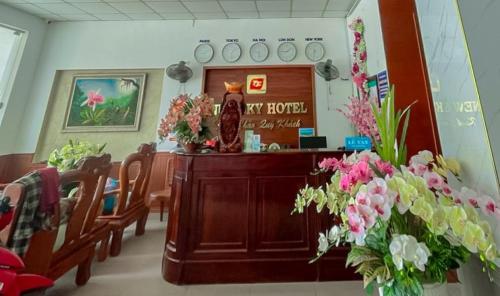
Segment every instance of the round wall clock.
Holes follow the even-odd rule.
[[[223,47],[222,51],[222,55],[223,59],[227,62],[232,63],[236,62],[241,56],[241,48],[238,43],[228,43]]]
[[[289,62],[293,60],[296,56],[297,52],[297,48],[296,47],[293,43],[289,42],[284,42],[279,45],[278,50],[278,56],[281,60],[285,62]]]
[[[250,55],[253,61],[258,62],[262,62],[266,60],[269,54],[269,49],[267,45],[263,42],[257,42],[252,45],[250,49]]]
[[[310,61],[315,62],[319,61],[320,60],[324,57],[325,51],[323,44],[318,42],[311,42],[307,44],[305,51],[306,56]]]
[[[211,61],[214,55],[214,50],[212,46],[210,44],[206,43],[202,43],[197,46],[194,51],[194,56],[196,61],[202,64],[207,63]]]

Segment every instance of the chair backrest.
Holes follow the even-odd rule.
[[[103,196],[106,181],[112,166],[110,154],[105,154],[99,157],[88,157],[81,160],[77,165],[77,169],[68,171],[63,173],[60,178],[60,182],[63,187],[68,184],[79,183],[79,189],[76,196],[76,203],[73,209],[71,216],[68,221],[65,238],[63,246],[77,240],[82,236],[90,232],[94,225]]]
[[[117,205],[115,209],[115,215],[119,215],[128,209],[137,206],[139,203],[145,206],[144,197],[148,189],[152,166],[156,151],[156,143],[152,143],[148,144],[141,144],[138,149],[138,151],[127,156],[127,158],[121,163],[119,174],[120,191]],[[138,171],[133,180],[130,180],[130,169],[133,164],[138,164]]]

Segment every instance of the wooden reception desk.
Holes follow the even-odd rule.
[[[324,184],[326,176],[314,176],[310,174],[322,158],[332,156],[341,157],[343,152],[316,150],[307,151],[291,150],[271,153],[205,154],[188,154],[180,153],[176,155],[172,197],[169,207],[168,223],[162,271],[165,280],[175,284],[275,282],[286,281],[348,280],[356,278],[353,271],[345,268],[346,248],[337,248],[313,265],[307,262],[316,255],[318,232],[323,231],[332,225],[332,219],[325,214],[317,214],[314,206],[303,214],[290,215],[298,190],[308,184],[316,186]]]

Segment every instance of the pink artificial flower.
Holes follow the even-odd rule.
[[[364,51],[360,53],[360,60],[362,61],[366,61],[367,57],[367,53],[368,52]]]
[[[338,168],[339,164],[339,160],[335,158],[324,158],[319,164],[319,166],[322,170],[327,171],[336,171]]]
[[[391,208],[382,195],[376,194],[370,196],[370,204],[375,211],[382,219],[382,220],[387,221],[389,218],[391,214]]]
[[[367,194],[365,192],[359,191],[356,195],[356,202],[358,205],[362,205],[369,206],[370,204],[370,199],[368,199]]]
[[[355,42],[355,44],[359,44],[361,40],[362,35],[361,34],[360,32],[354,32]]]
[[[359,67],[357,63],[353,63],[352,69],[352,73],[353,75],[358,73],[359,71]]]
[[[423,174],[423,178],[424,178],[426,182],[428,187],[431,188],[437,189],[441,189],[444,183],[444,181],[442,177],[438,174],[434,172],[431,172],[427,171]]]
[[[355,237],[359,237],[364,235],[365,231],[363,219],[361,217],[357,209],[354,205],[349,205],[346,210],[346,211],[348,218],[349,230],[353,233]]]
[[[481,202],[481,208],[484,214],[488,215],[492,215],[495,213],[496,209],[496,205],[494,201],[491,197],[487,196],[483,196]]]
[[[376,160],[375,164],[376,164],[377,169],[381,172],[392,177],[395,171],[395,169],[392,165],[391,163],[382,161],[383,160]]]
[[[373,173],[369,166],[369,164],[365,161],[359,161],[359,162],[353,165],[349,174],[354,181],[356,181],[352,183],[360,182],[365,184],[369,182],[371,179],[373,175]]]
[[[452,190],[450,186],[446,183],[444,182],[442,187],[442,191],[445,195],[450,196],[452,195]]]
[[[338,163],[338,170],[342,173],[347,174],[350,170],[352,166],[343,160],[340,160]]]
[[[410,172],[418,176],[422,176],[421,177],[428,171],[428,167],[425,165],[418,163],[411,163],[408,169],[409,169]]]
[[[369,229],[375,225],[377,213],[370,207],[365,205],[357,205],[357,210],[359,215],[362,219],[363,223],[365,229]]]
[[[341,190],[346,192],[349,191],[351,184],[349,175],[343,175],[340,180],[340,188]]]
[[[384,179],[379,178],[375,178],[367,184],[367,188],[370,195],[385,195],[387,192],[387,184]]]

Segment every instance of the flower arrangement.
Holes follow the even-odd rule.
[[[162,141],[167,137],[169,133],[175,133],[176,137],[181,143],[188,144],[192,143],[197,144],[201,144],[210,138],[210,131],[208,125],[209,124],[208,120],[213,117],[213,108],[214,106],[213,99],[204,94],[197,96],[193,99],[189,94],[182,94],[172,99],[168,113],[161,121],[158,131],[158,135]]]
[[[361,18],[357,18],[348,26],[354,33],[354,59],[351,70],[351,74],[354,82],[360,92],[360,98],[366,98],[368,94],[367,75],[367,55],[366,44],[364,36],[365,27],[363,22]]]
[[[472,253],[477,253],[484,264],[484,270],[489,271],[495,269],[494,260],[499,257],[491,226],[479,216],[477,209],[488,215],[500,218],[500,209],[492,198],[481,194],[466,187],[456,190],[449,185],[449,179],[459,175],[460,166],[457,161],[434,155],[428,151],[421,151],[406,163],[406,147],[404,143],[410,110],[394,113],[394,93],[392,89],[381,108],[372,107],[381,138],[375,142],[378,153],[366,151],[345,156],[341,159],[327,158],[319,163],[320,171],[333,173],[330,182],[319,188],[306,187],[297,194],[294,212],[302,213],[305,207],[315,204],[318,212],[327,209],[332,216],[339,217],[341,222],[319,236],[318,258],[332,248],[345,243],[350,244],[351,248],[345,265],[356,267],[356,272],[363,274],[365,288],[370,291],[377,282],[384,295],[423,295],[423,283],[445,283],[448,270],[457,268],[468,259]],[[403,120],[402,131],[398,133]]]
[[[80,159],[89,156],[93,156],[100,155],[103,151],[107,144],[99,145],[101,144],[94,144],[87,141],[72,140],[70,139],[68,144],[65,145],[59,149],[54,149],[50,154],[48,160],[48,166],[52,167],[56,167],[59,172],[64,172],[68,170],[76,168],[76,165]]]
[[[379,139],[379,132],[376,125],[375,119],[372,113],[372,106],[373,102],[369,99],[368,92],[368,86],[367,82],[368,78],[367,71],[367,56],[366,43],[364,37],[364,24],[361,18],[357,18],[348,26],[354,33],[354,46],[353,51],[354,58],[351,70],[351,75],[354,83],[359,92],[359,96],[351,96],[348,103],[345,104],[346,110],[338,109],[356,128],[358,133],[364,136]]]

